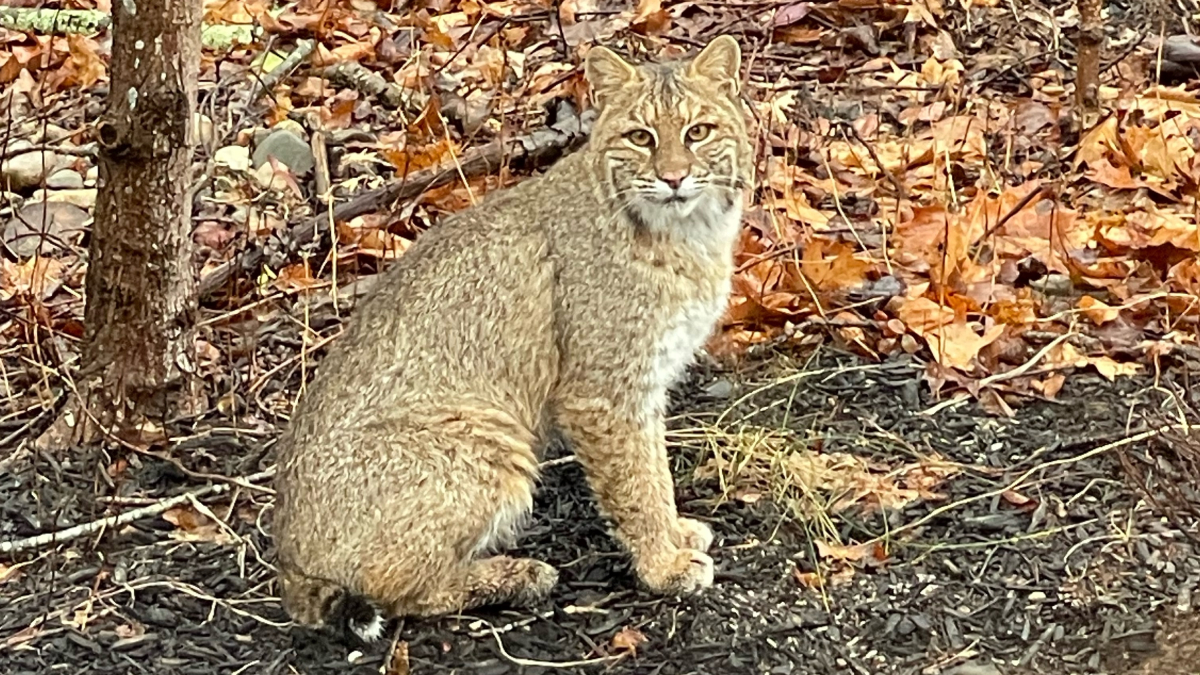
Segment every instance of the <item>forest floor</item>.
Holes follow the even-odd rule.
[[[1200,434],[1200,394],[1190,380],[1200,369],[1200,108],[1194,66],[1163,59],[1200,15],[1196,0],[1107,1],[1100,120],[1082,129],[1072,127],[1074,2],[1062,2],[519,0],[429,0],[416,3],[204,0],[209,27],[263,32],[246,44],[207,45],[201,69],[194,223],[200,284],[197,386],[208,403],[197,415],[160,421],[105,447],[48,453],[34,447],[70,392],[81,338],[88,235],[98,180],[94,125],[103,113],[111,37],[106,28],[64,37],[0,20],[0,645],[5,673],[555,673],[956,673],[1200,674]],[[732,306],[706,360],[676,397],[670,437],[682,510],[714,526],[717,584],[695,599],[659,598],[638,590],[567,454],[552,455],[522,549],[560,567],[563,581],[545,606],[399,624],[389,642],[361,651],[291,627],[276,598],[270,533],[272,445],[319,358],[352,313],[353,299],[433,221],[527,175],[576,143],[587,91],[579,67],[588,45],[601,42],[638,57],[682,56],[720,33],[736,34],[745,54],[745,92],[759,150],[758,180],[739,248]],[[106,10],[108,0],[20,1],[15,4]]]
[[[798,364],[783,353],[733,372],[699,370],[676,402],[671,434],[682,510],[714,526],[716,586],[697,598],[664,598],[641,592],[596,512],[577,466],[551,455],[529,530],[517,546],[560,567],[563,580],[548,603],[526,611],[500,609],[432,621],[408,621],[394,627],[394,640],[360,652],[317,634],[289,627],[274,591],[269,532],[270,492],[253,484],[42,551],[9,568],[0,589],[0,644],[7,673],[392,673],[523,673],[584,672],[668,674],[835,673],[1127,673],[1192,674],[1200,661],[1182,658],[1172,639],[1200,649],[1194,594],[1200,586],[1200,499],[1185,478],[1200,465],[1200,442],[1170,429],[1184,420],[1200,424],[1200,396],[1178,377],[1124,379],[1115,385],[1095,376],[1072,377],[1057,402],[1031,401],[1009,419],[989,416],[972,403],[941,408],[919,391],[912,362],[870,363],[824,347]],[[0,490],[3,517],[46,529],[47,521],[86,522],[112,507],[104,474],[115,458],[96,454],[62,460],[31,454],[8,466]],[[191,467],[208,477],[182,475],[173,463],[137,454],[124,469],[119,493],[139,496],[125,506],[144,505],[258,471],[270,462],[264,435],[199,424],[182,446],[197,449]],[[808,477],[808,487],[780,480],[776,462]]]

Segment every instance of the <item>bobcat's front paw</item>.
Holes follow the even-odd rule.
[[[680,517],[677,521],[675,542],[680,548],[689,549],[705,552],[711,547],[714,537],[711,528],[703,522],[689,518]]]
[[[676,550],[674,556],[666,559],[666,564],[639,569],[639,575],[646,586],[652,591],[663,594],[674,595],[684,595],[693,594],[711,586],[714,578],[713,560],[706,553],[693,549],[680,548]]]

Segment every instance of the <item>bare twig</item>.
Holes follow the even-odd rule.
[[[360,64],[352,61],[345,61],[325,67],[321,72],[324,77],[337,86],[353,88],[363,94],[377,97],[384,106],[390,109],[401,109],[415,116],[424,110],[430,98],[428,94],[414,89],[407,89],[395,83],[389,82],[382,76]]]
[[[497,644],[498,649],[503,657],[515,665],[530,667],[549,668],[570,668],[607,663],[626,658],[627,654],[609,655],[588,659],[569,661],[543,661],[527,659],[510,655],[506,650],[499,632],[491,623],[484,621],[490,630]]]
[[[176,506],[191,502],[200,497],[220,494],[229,490],[232,486],[227,483],[218,483],[166,499],[145,507],[71,527],[63,530],[12,541],[0,542],[0,554],[10,554],[33,548],[60,543],[93,534],[110,527],[118,527],[142,519],[158,515]],[[271,477],[274,473],[274,468],[242,478],[243,482],[250,483]]]
[[[269,93],[279,82],[296,68],[312,53],[316,45],[316,40],[306,39],[297,42],[293,51],[269,72],[264,74],[258,81],[258,87],[250,98],[251,102],[264,93]]]
[[[989,238],[1003,227],[1010,220],[1017,214],[1036,199],[1053,196],[1053,186],[1043,186],[1039,188],[1031,191],[1027,194],[995,223],[985,231],[979,239],[981,241]]]

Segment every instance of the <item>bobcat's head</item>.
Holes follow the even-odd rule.
[[[749,183],[753,159],[738,92],[739,84],[740,50],[734,38],[725,35],[714,40],[691,61],[633,67],[607,48],[595,47],[587,54],[586,71],[599,110],[590,145],[601,153],[605,176],[621,208],[639,224],[652,230],[716,222],[740,206],[741,192]]]

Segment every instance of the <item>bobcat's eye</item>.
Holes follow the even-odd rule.
[[[650,131],[643,129],[635,129],[625,134],[626,139],[635,145],[641,147],[650,147],[654,145],[654,136]]]
[[[710,136],[714,129],[714,125],[702,123],[691,126],[687,131],[686,136],[687,141],[695,143],[702,141]]]

